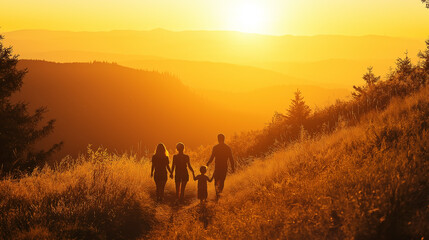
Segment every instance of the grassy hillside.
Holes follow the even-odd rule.
[[[197,147],[203,144],[212,143],[219,132],[230,134],[235,132],[258,127],[262,120],[241,122],[242,119],[256,119],[251,115],[236,111],[227,110],[218,104],[203,99],[186,86],[181,83],[179,79],[168,74],[132,69],[114,64],[102,63],[57,63],[41,61],[24,60],[19,62],[19,67],[28,69],[22,89],[15,98],[27,101],[32,106],[47,106],[48,110],[47,119],[53,118],[57,120],[54,133],[46,139],[45,144],[64,140],[64,146],[61,157],[70,154],[75,155],[81,151],[85,151],[87,145],[102,146],[108,147],[111,151],[123,152],[132,149],[140,153],[151,152],[158,142],[163,142],[172,147],[181,140],[190,146]]]
[[[134,239],[139,237],[147,239],[421,239],[429,237],[429,161],[429,88],[425,87],[417,93],[403,99],[393,99],[387,110],[370,112],[355,127],[341,128],[329,135],[322,135],[314,139],[301,141],[273,153],[264,159],[257,159],[249,166],[228,177],[224,194],[218,203],[211,202],[215,189],[209,188],[209,202],[206,207],[198,206],[195,195],[196,185],[191,181],[188,187],[186,205],[180,206],[172,205],[173,183],[169,181],[166,188],[168,201],[164,204],[156,205],[153,201],[154,183],[149,178],[149,163],[147,159],[136,159],[131,156],[121,156],[110,155],[106,152],[89,150],[86,157],[75,160],[69,159],[55,169],[47,168],[15,181],[6,179],[0,182],[0,233],[2,238],[27,239],[31,237],[41,239]],[[205,162],[198,153],[191,153],[191,162],[195,167]]]
[[[251,166],[228,178],[224,198],[217,204],[209,204],[206,217],[209,222],[207,230],[203,230],[203,224],[196,221],[201,214],[198,208],[186,210],[177,215],[177,220],[153,234],[153,239],[173,238],[196,239],[418,239],[429,237],[429,175],[429,150],[429,88],[426,87],[423,91],[405,99],[395,99],[386,111],[369,113],[359,126],[339,130],[332,134],[313,140],[305,140],[277,152],[266,158],[255,161]]]

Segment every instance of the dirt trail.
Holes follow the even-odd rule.
[[[210,220],[211,210],[209,210],[213,208],[213,204],[210,200],[208,203],[201,205],[194,192],[190,192],[185,194],[185,198],[184,202],[179,204],[176,200],[175,193],[166,189],[163,203],[157,203],[155,209],[155,218],[157,222],[154,227],[148,235],[153,237],[154,239],[158,239],[163,235],[169,236],[169,231],[173,231],[172,229],[174,224],[180,223],[184,221],[195,221],[203,227],[206,228],[209,224]]]

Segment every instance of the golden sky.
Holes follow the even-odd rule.
[[[344,35],[362,35],[371,34],[395,36],[424,38],[429,36],[429,11],[420,0],[357,0],[353,1],[335,0],[257,0],[250,1],[238,0],[36,0],[15,0],[2,2],[0,10],[0,32],[24,29],[38,29],[84,31],[133,30],[147,30],[157,28],[163,28],[171,30],[230,30],[277,35],[291,34],[297,35],[339,34]]]

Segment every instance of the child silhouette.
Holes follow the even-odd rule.
[[[208,195],[207,190],[207,182],[212,182],[213,178],[214,177],[210,178],[204,174],[207,172],[207,167],[205,166],[201,166],[200,168],[200,172],[201,174],[197,176],[196,177],[193,171],[193,177],[196,182],[198,179],[198,200],[199,198],[201,203],[202,203],[206,201]]]

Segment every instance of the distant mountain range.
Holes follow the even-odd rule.
[[[393,59],[407,51],[413,56],[425,46],[422,40],[370,35],[366,36],[348,36],[330,35],[308,36],[274,36],[224,31],[188,31],[176,32],[159,29],[150,31],[120,31],[98,32],[81,32],[34,30],[24,30],[4,33],[6,38],[4,43],[12,43],[17,51],[22,54],[63,50],[72,51],[82,51],[123,54],[154,56],[165,58],[199,61],[210,61],[243,64],[258,62],[288,62],[317,61],[331,59]]]
[[[66,141],[60,156],[84,152],[87,144],[101,145],[120,152],[132,149],[143,148],[150,151],[159,142],[165,142],[171,149],[179,140],[192,147],[215,142],[217,133],[222,132],[228,136],[245,130],[262,128],[269,121],[275,110],[283,112],[288,106],[296,88],[300,88],[309,106],[323,106],[349,94],[346,90],[333,90],[310,86],[286,85],[239,93],[206,90],[196,91],[191,89],[171,74],[139,70],[108,63],[56,63],[37,60],[21,60],[18,68],[28,68],[28,73],[24,79],[22,90],[13,98],[29,102],[32,109],[39,106],[46,106],[49,111],[45,119],[54,118],[58,120],[54,133],[42,142],[42,147],[60,140]]]
[[[29,60],[19,61],[19,68],[25,68],[29,71],[24,80],[24,84],[20,92],[15,96],[15,100],[24,100],[30,103],[30,107],[46,106],[49,111],[45,119],[53,118],[57,119],[55,131],[42,145],[49,144],[59,140],[65,140],[63,154],[75,154],[85,151],[87,144],[107,147],[111,150],[121,152],[132,148],[136,149],[137,145],[148,147],[151,152],[158,142],[164,142],[171,148],[179,141],[194,147],[216,141],[216,136],[220,131],[230,136],[234,132],[257,127],[255,121],[243,121],[243,119],[255,119],[252,115],[240,112],[226,110],[218,104],[214,104],[200,97],[174,77],[168,74],[138,70],[107,63],[57,63]]]
[[[160,141],[172,146],[180,140],[193,147],[214,142],[216,134],[223,132],[228,135],[251,129],[259,129],[271,120],[274,111],[285,112],[296,89],[300,88],[306,101],[313,109],[331,104],[337,99],[349,97],[352,85],[364,84],[361,78],[367,66],[374,66],[375,73],[386,73],[397,57],[407,50],[412,58],[425,45],[423,40],[375,36],[269,36],[232,32],[206,31],[193,31],[175,32],[159,29],[151,31],[71,32],[61,31],[27,30],[4,33],[4,45],[11,45],[21,58],[49,60],[21,60],[19,67],[29,69],[23,88],[14,98],[27,100],[32,107],[47,106],[49,110],[47,118],[58,119],[56,130],[42,145],[64,139],[65,145],[61,154],[76,154],[85,150],[87,144],[102,145],[113,150],[122,151],[139,148],[150,148]],[[75,63],[56,63],[47,61],[68,62]]]
[[[195,61],[179,60],[144,60],[120,61],[121,64],[135,68],[141,69],[152,70],[171,73],[178,77],[187,85],[199,90],[213,90],[231,92],[240,92],[251,91],[272,86],[298,84],[311,84],[310,80],[296,78],[288,76],[286,74],[270,70],[249,66],[226,63]]]
[[[271,36],[234,32],[210,31],[192,31],[174,32],[160,29],[149,31],[72,32],[62,31],[26,30],[5,33],[5,44],[13,45],[15,50],[22,58],[64,62],[80,62],[101,61],[116,62],[123,65],[146,70],[153,70],[169,72],[178,77],[187,85],[195,89],[231,91],[239,92],[285,84],[299,84],[316,85],[322,87],[351,89],[351,85],[362,84],[361,78],[368,66],[374,66],[375,73],[386,73],[397,57],[403,55],[406,50],[413,59],[419,50],[424,48],[424,40],[377,36]]]

